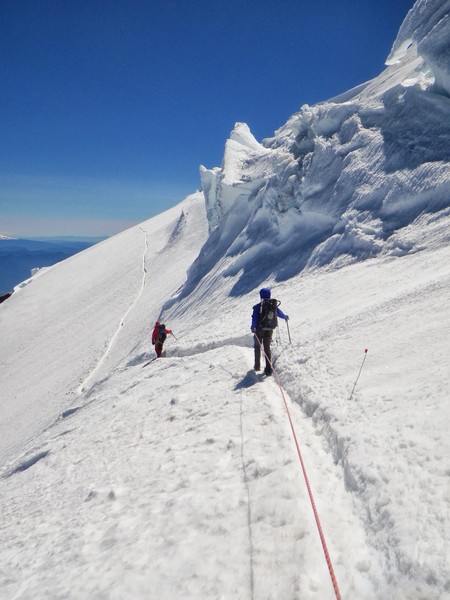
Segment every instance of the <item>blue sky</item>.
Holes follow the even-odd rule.
[[[201,163],[209,168],[220,164],[226,139],[237,120],[247,123],[258,140],[268,137],[305,103],[316,104],[380,74],[402,21],[415,2],[411,0],[308,0],[108,0],[32,0],[25,2],[2,0],[0,28],[0,233],[19,236],[56,235],[109,235],[152,216],[173,205],[200,187],[198,168]]]

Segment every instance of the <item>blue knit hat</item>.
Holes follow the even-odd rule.
[[[271,292],[269,288],[262,288],[260,291],[260,295],[261,299],[269,299],[271,296]]]

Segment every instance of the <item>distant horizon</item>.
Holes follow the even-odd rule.
[[[0,233],[0,295],[11,293],[22,282],[30,278],[34,271],[52,266],[86,249],[94,246],[108,238],[100,237],[86,237],[62,236],[27,238],[5,238]]]
[[[67,240],[80,241],[85,241],[96,240],[101,241],[110,237],[106,235],[100,236],[80,236],[74,235],[60,236],[56,235],[50,236],[16,236],[16,237],[0,234],[0,242],[4,240],[25,240],[36,241],[59,240],[63,241]]]

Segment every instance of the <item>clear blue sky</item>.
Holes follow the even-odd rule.
[[[226,140],[236,121],[247,122],[258,141],[268,137],[305,103],[315,104],[349,89],[381,73],[400,25],[414,1],[408,0],[65,0],[1,0],[0,15],[0,232],[23,236],[50,235],[108,235],[163,211],[200,187],[198,166],[220,166]]]

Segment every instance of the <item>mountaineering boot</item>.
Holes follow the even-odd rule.
[[[266,367],[264,371],[264,374],[267,376],[271,376],[272,374],[272,369],[268,367]]]

